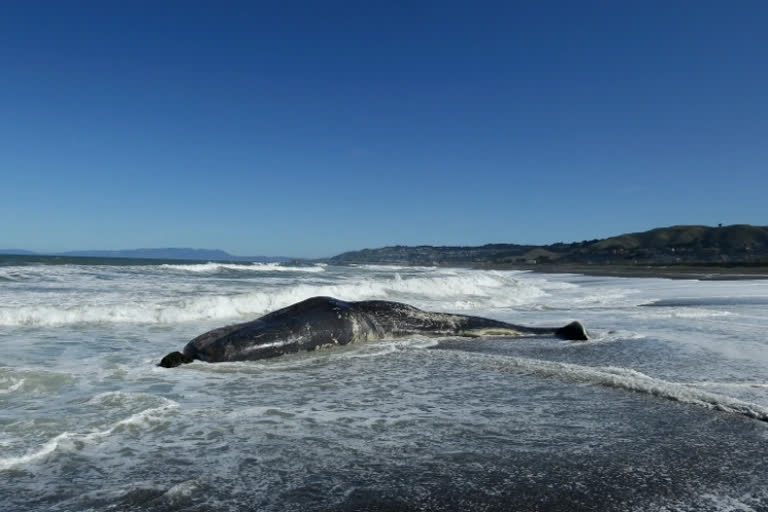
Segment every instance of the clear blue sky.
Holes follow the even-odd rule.
[[[182,3],[159,7],[160,2],[11,2],[0,8],[0,247],[37,250],[110,249],[174,246],[220,248],[239,255],[327,256],[349,249],[397,244],[481,244],[491,242],[542,243],[588,239],[672,224],[768,223],[768,1],[616,2],[312,2]]]

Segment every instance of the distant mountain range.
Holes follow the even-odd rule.
[[[37,253],[30,251],[19,249],[0,249],[0,254],[13,255],[33,255],[37,254]]]
[[[742,225],[712,227],[695,225],[665,227],[637,233],[624,234],[608,238],[566,243],[561,242],[547,245],[489,244],[481,246],[395,246],[346,252],[328,259],[318,260],[333,264],[378,264],[444,266],[488,266],[534,264],[654,264],[768,265],[768,226]],[[276,261],[296,261],[293,257],[236,256],[220,250],[181,248],[153,248],[149,249],[73,251],[46,255],[74,257],[126,258],[211,261],[249,261],[253,262]],[[0,250],[0,254],[37,255],[43,254],[17,249]]]
[[[586,264],[713,264],[768,265],[768,226],[732,225],[715,227],[701,226],[676,226],[659,228],[644,232],[625,234],[609,238],[545,245],[493,244],[472,247],[458,246],[393,246],[376,249],[366,249],[344,253],[327,260],[333,264],[378,264],[444,266],[491,266],[547,263]]]
[[[280,262],[293,260],[292,258],[280,257],[252,256],[236,256],[221,250],[182,248],[149,248],[145,249],[115,250],[95,250],[73,251],[53,253],[39,253],[17,249],[0,249],[0,254],[25,255],[44,255],[74,257],[111,258],[152,259],[177,260],[218,261]]]

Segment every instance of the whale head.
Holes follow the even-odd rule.
[[[161,359],[160,363],[157,365],[166,368],[171,368],[179,366],[183,364],[191,363],[193,359],[181,353],[181,352],[176,351],[170,353]]]

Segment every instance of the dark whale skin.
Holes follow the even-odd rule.
[[[349,302],[329,297],[313,297],[270,313],[255,320],[214,329],[191,340],[184,348],[182,353],[174,352],[162,359],[160,366],[171,367],[196,360],[213,362],[259,360],[305,351],[318,350],[335,346],[418,334],[432,336],[478,336],[493,335],[516,336],[547,335],[576,340],[587,340],[588,336],[582,324],[576,321],[560,328],[525,327],[482,317],[424,311],[406,304],[380,300]]]

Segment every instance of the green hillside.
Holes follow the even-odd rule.
[[[337,264],[367,263],[409,265],[487,265],[553,263],[590,264],[768,264],[768,226],[737,225],[712,227],[698,225],[657,228],[645,232],[624,234],[600,240],[553,244],[542,246],[511,244],[490,244],[476,247],[398,246],[347,252],[331,258],[331,262]]]
[[[753,246],[764,246],[768,241],[768,228],[748,225],[734,225],[725,227],[715,228],[704,226],[676,226],[655,229],[641,233],[632,233],[609,238],[597,242],[594,246],[596,250],[619,248],[627,249],[646,248],[652,248],[661,249],[673,247],[703,247],[727,249],[735,249]]]

